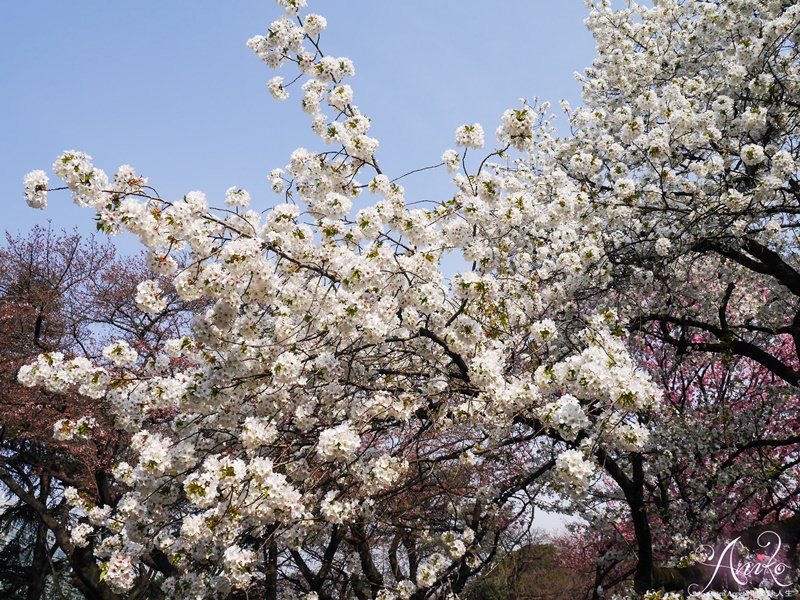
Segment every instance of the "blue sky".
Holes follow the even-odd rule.
[[[280,103],[270,97],[265,85],[273,73],[244,46],[249,37],[264,32],[281,10],[270,0],[139,0],[135,2],[62,2],[39,0],[5,3],[0,24],[1,139],[0,190],[4,207],[0,228],[24,232],[36,223],[93,232],[92,212],[74,206],[65,194],[51,194],[46,211],[29,210],[22,198],[22,177],[36,167],[48,171],[56,156],[66,149],[84,150],[110,175],[121,164],[133,164],[165,198],[178,198],[192,189],[205,191],[213,205],[221,205],[224,191],[233,184],[250,190],[255,208],[264,209],[277,202],[265,178],[271,168],[285,166],[294,147],[320,149],[295,98]],[[438,162],[443,150],[453,146],[453,132],[459,124],[481,122],[489,140],[504,110],[536,95],[557,107],[561,97],[579,104],[579,88],[572,74],[591,64],[595,44],[582,24],[587,12],[582,0],[507,0],[499,4],[475,0],[395,1],[359,0],[311,1],[310,9],[327,17],[329,26],[322,38],[325,53],[350,57],[356,65],[355,103],[373,119],[372,134],[380,140],[379,161],[389,177]],[[414,199],[433,199],[449,194],[448,175],[442,170],[406,183]],[[135,249],[130,239],[119,238],[122,251]]]

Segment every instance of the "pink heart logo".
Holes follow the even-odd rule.
[[[757,554],[757,559],[762,562],[765,557],[765,555],[763,554]]]

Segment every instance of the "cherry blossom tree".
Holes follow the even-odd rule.
[[[0,487],[3,491],[2,524],[4,536],[0,577],[3,592],[26,598],[54,597],[60,588],[65,595],[79,589],[86,598],[112,598],[110,590],[101,583],[102,574],[94,555],[80,544],[81,519],[70,511],[63,491],[68,485],[99,510],[113,505],[120,494],[110,477],[111,466],[124,455],[128,437],[116,429],[93,400],[71,392],[65,384],[56,393],[22,387],[16,380],[17,370],[42,352],[52,355],[68,354],[81,361],[103,360],[103,347],[112,339],[125,338],[146,357],[160,336],[181,330],[179,313],[165,311],[157,316],[141,315],[132,300],[131,282],[147,273],[138,258],[117,259],[113,246],[38,227],[26,235],[6,235],[5,245],[0,249],[0,339],[2,395],[0,417]],[[90,441],[67,441],[64,434],[71,426],[95,432]]]
[[[583,215],[602,215],[608,225],[600,264],[606,276],[594,278],[589,294],[601,291],[615,295],[631,329],[673,347],[678,355],[702,353],[707,366],[697,367],[714,377],[723,360],[738,362],[738,368],[725,370],[734,378],[732,396],[743,399],[748,386],[758,406],[734,416],[730,429],[718,419],[724,408],[695,405],[699,437],[672,440],[695,445],[700,453],[726,438],[731,452],[720,460],[721,478],[739,479],[734,464],[760,447],[763,460],[774,465],[776,479],[752,489],[727,489],[733,497],[718,515],[713,509],[688,521],[691,525],[725,518],[732,527],[736,521],[729,503],[748,502],[758,496],[753,517],[777,516],[796,509],[792,500],[795,475],[792,455],[796,432],[792,424],[798,372],[796,325],[797,246],[795,240],[797,185],[797,5],[781,2],[660,2],[651,7],[634,6],[618,12],[599,2],[588,21],[598,41],[599,54],[584,80],[584,107],[570,112],[575,132],[560,149],[562,166],[573,180],[581,181],[589,203]],[[657,473],[645,474],[637,485],[635,471],[612,475],[625,494],[635,528],[639,554],[638,585],[642,590],[652,584],[652,538],[641,491]],[[695,496],[692,512],[718,501]],[[654,450],[673,450],[662,436]],[[714,466],[695,459],[694,472]],[[775,498],[774,488],[783,488],[779,475],[790,485]],[[706,490],[725,490],[718,480]]]
[[[636,550],[635,583],[640,592],[658,584],[659,530],[692,536],[720,517],[763,520],[794,509],[794,433],[781,433],[780,424],[794,411],[798,369],[796,224],[799,6],[779,0],[666,0],[614,10],[607,0],[591,2],[587,23],[598,43],[598,57],[583,76],[583,107],[563,106],[572,132],[556,137],[548,103],[531,100],[502,114],[493,150],[487,150],[481,124],[460,125],[439,166],[453,181],[453,193],[437,202],[417,202],[379,163],[379,141],[369,135],[371,120],[354,103],[352,60],[322,53],[325,17],[305,11],[304,0],[278,0],[285,13],[247,45],[278,73],[268,87],[279,101],[298,95],[321,149],[299,149],[269,177],[280,202],[262,214],[247,191],[232,186],[219,203],[194,190],[177,199],[160,198],[145,177],[126,164],[109,178],[84,152],[66,151],[53,165],[76,204],[94,209],[99,227],[110,234],[129,230],[145,245],[154,276],[138,283],[135,299],[144,315],[166,310],[171,286],[182,301],[199,303],[189,332],[158,341],[146,369],[125,340],[107,346],[103,365],[48,352],[18,372],[22,384],[94,397],[114,426],[130,436],[133,456],[113,465],[113,482],[126,490],[106,517],[81,529],[112,591],[124,594],[147,568],[159,569],[170,597],[234,597],[258,591],[269,597],[429,598],[457,592],[522,531],[543,490],[569,499],[584,514],[602,501],[627,522]],[[52,190],[44,170],[25,176],[26,201],[43,209]],[[76,420],[58,425],[64,438],[92,437]],[[68,489],[74,514],[89,514],[90,505]],[[725,407],[727,400],[758,414],[753,423]],[[741,483],[738,474],[756,464],[766,472]],[[682,365],[667,377],[657,371],[673,361]],[[442,261],[453,254],[461,261],[453,273]],[[716,472],[699,484],[689,475]]]
[[[640,455],[648,476],[638,489],[647,512],[654,554],[655,587],[685,588],[692,583],[693,572],[677,570],[702,560],[703,546],[709,548],[755,525],[773,525],[785,529],[786,520],[795,515],[798,497],[796,472],[798,435],[796,399],[771,372],[745,358],[730,357],[711,360],[701,354],[676,355],[674,349],[656,340],[640,349],[656,380],[666,390],[663,409],[652,421],[652,447]],[[636,570],[636,535],[629,517],[630,507],[612,482],[605,488],[597,487],[572,510],[583,516],[584,522],[556,541],[561,564],[596,580],[592,588],[602,587],[606,592],[623,587]]]

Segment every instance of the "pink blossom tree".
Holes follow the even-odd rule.
[[[4,593],[24,594],[25,598],[38,598],[49,587],[70,583],[88,598],[115,597],[103,583],[98,562],[76,533],[87,519],[70,512],[64,492],[69,485],[95,509],[114,506],[121,492],[111,477],[111,467],[125,455],[129,436],[117,428],[94,400],[72,392],[67,384],[52,392],[24,387],[16,381],[17,370],[41,353],[70,355],[81,361],[103,360],[103,346],[121,335],[146,358],[162,336],[180,331],[184,322],[176,307],[154,316],[142,315],[133,304],[131,283],[146,273],[140,258],[117,258],[113,246],[38,227],[27,235],[7,236],[0,250],[0,340],[2,388],[0,482],[6,502],[2,511],[4,539],[0,582]],[[93,432],[93,436],[70,440],[57,432],[69,423]],[[143,577],[138,587],[148,586]]]

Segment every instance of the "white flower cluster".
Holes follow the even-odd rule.
[[[108,561],[101,564],[101,576],[103,580],[110,588],[114,593],[123,593],[132,588],[136,578],[136,573],[131,558],[116,551],[114,551]]]
[[[614,428],[607,436],[610,445],[623,450],[632,451],[640,451],[645,448],[650,438],[650,431],[643,425],[637,422],[623,423]]]
[[[81,497],[80,492],[75,488],[70,486],[66,486],[64,490],[64,498],[67,504],[74,508],[83,509],[87,508],[83,498]]]
[[[270,444],[274,441],[278,434],[277,430],[270,419],[247,416],[244,421],[240,438],[244,447],[251,450]]]
[[[345,422],[335,426],[324,430],[319,434],[317,450],[318,456],[325,461],[337,461],[346,462],[354,459],[361,444],[360,437],[349,422]]]
[[[283,86],[284,80],[283,76],[275,76],[269,80],[268,85],[268,89],[271,94],[275,99],[280,100],[285,100],[289,98],[289,94]]]
[[[225,575],[233,586],[237,588],[245,588],[250,581],[253,575],[250,567],[255,560],[255,554],[252,550],[244,549],[235,545],[231,545],[224,550],[223,557],[223,563],[225,570]]]
[[[549,341],[554,341],[558,335],[557,324],[551,319],[543,319],[538,321],[537,321],[530,326],[530,330],[531,334],[536,341],[540,343],[545,343]]]
[[[102,526],[106,524],[108,520],[112,510],[111,506],[106,505],[102,506],[92,506],[86,511],[90,524],[94,526]]]
[[[766,159],[766,155],[764,149],[761,145],[750,143],[752,144],[747,144],[742,147],[740,156],[744,163],[749,166],[754,166],[760,164]]]
[[[62,419],[56,421],[53,425],[53,438],[60,441],[67,441],[74,440],[76,437],[81,438],[88,438],[91,434],[92,430],[96,428],[97,424],[94,417],[82,417],[76,420]]]
[[[159,433],[142,430],[133,435],[131,439],[131,446],[138,456],[138,468],[155,476],[159,476],[163,474],[170,468],[173,455],[170,449],[171,443],[166,437]]]
[[[110,377],[104,369],[95,366],[87,359],[81,357],[65,360],[63,354],[58,351],[39,355],[34,363],[21,367],[17,374],[17,378],[20,383],[28,387],[42,386],[50,391],[62,393],[73,387],[77,387],[79,393],[94,399],[103,397],[106,391],[106,387],[110,381]]]
[[[287,14],[292,15],[297,15],[300,9],[307,7],[307,0],[277,0],[277,3],[285,10]]]
[[[589,343],[585,349],[551,366],[542,366],[537,368],[535,376],[537,381],[543,389],[557,390],[562,386],[567,386],[571,394],[580,399],[599,399],[622,411],[648,410],[657,408],[661,397],[661,392],[646,373],[638,368],[625,347],[623,339],[615,335],[609,330],[604,318],[595,318],[583,334]]]
[[[559,481],[567,484],[569,491],[576,495],[581,495],[585,493],[587,489],[591,478],[596,472],[597,468],[594,463],[586,459],[583,452],[577,449],[569,449],[559,454],[556,460],[555,474]]]
[[[591,422],[585,413],[578,399],[569,394],[564,394],[558,401],[547,404],[544,410],[545,417],[545,421],[558,429],[559,433],[567,440],[574,440],[580,431],[589,427]]]
[[[366,462],[364,466],[364,471],[361,477],[368,487],[371,492],[387,488],[397,482],[400,478],[408,469],[408,461],[403,458],[390,456],[386,454],[382,454]]]
[[[93,533],[94,529],[92,526],[87,523],[78,523],[70,529],[70,542],[75,546],[81,548],[88,546],[89,542],[89,536]]]
[[[287,53],[291,51],[301,53],[304,33],[301,27],[296,25],[289,16],[284,16],[271,24],[268,34],[255,36],[247,42],[248,47],[254,52],[272,68],[279,68],[287,58]],[[288,6],[286,12],[290,12]],[[296,15],[296,6],[294,10]]]
[[[670,254],[673,244],[671,240],[667,238],[662,237],[657,239],[655,243],[655,250],[657,255],[664,257],[668,256]]]
[[[473,383],[480,388],[485,389],[489,389],[500,384],[504,379],[503,369],[504,365],[504,349],[502,344],[490,342],[476,352],[474,357],[470,365],[470,376]]]
[[[478,149],[484,147],[484,131],[481,125],[477,123],[469,125],[462,125],[457,128],[455,136],[455,146]]]
[[[447,169],[450,173],[456,172],[460,168],[461,162],[459,154],[455,150],[449,149],[444,152],[442,156],[442,160],[445,165]]]
[[[306,34],[307,35],[312,37],[317,36],[327,27],[327,19],[321,15],[315,14],[307,14],[304,19],[303,24],[303,29]]]
[[[449,531],[444,533],[440,536],[440,540],[454,559],[459,559],[466,553],[468,545],[471,544],[474,539],[474,533],[471,529],[467,529],[462,535],[455,531]]]
[[[38,209],[44,209],[47,205],[47,187],[49,179],[46,173],[41,170],[34,170],[24,176],[24,186],[25,200],[30,207]]]
[[[448,564],[450,563],[441,553],[434,553],[425,560],[420,565],[417,572],[417,586],[424,589],[433,586]]]
[[[338,493],[334,491],[328,491],[322,501],[320,507],[320,512],[327,522],[335,524],[340,524],[348,522],[352,520],[358,515],[359,509],[358,502],[352,499],[348,500],[337,500]]]
[[[529,148],[534,135],[534,127],[540,115],[549,111],[549,103],[543,103],[537,107],[533,107],[524,102],[521,109],[509,109],[504,112],[500,126],[497,130],[496,137],[501,144],[507,144],[518,150],[523,151]]]
[[[135,299],[138,307],[144,312],[154,314],[161,312],[166,308],[166,301],[161,297],[162,291],[158,282],[153,280],[147,280],[137,284],[137,291]]]
[[[138,354],[125,340],[121,340],[107,346],[103,350],[103,356],[109,361],[118,367],[135,365],[138,360]]]
[[[231,187],[227,189],[225,196],[225,204],[230,207],[247,208],[249,205],[251,198],[249,192],[243,189],[235,187]]]
[[[276,382],[286,384],[293,384],[299,381],[303,366],[301,359],[296,353],[287,352],[280,355],[273,364],[272,369],[273,376]]]
[[[65,153],[54,163],[53,168],[56,175],[65,182],[72,192],[75,203],[82,206],[100,207],[108,201],[111,188],[107,175],[101,170],[94,167],[91,162],[91,156],[82,152],[72,150]]]

